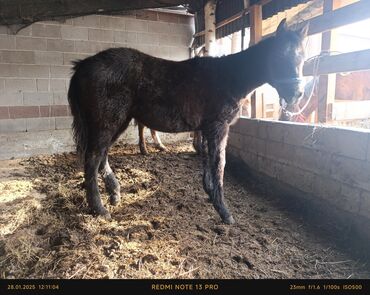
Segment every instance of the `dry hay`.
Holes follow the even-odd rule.
[[[64,154],[29,158],[17,164],[23,172],[15,175],[0,175],[0,224],[2,229],[0,239],[0,278],[348,278],[370,278],[367,265],[354,260],[337,250],[334,245],[316,235],[305,224],[290,218],[288,214],[275,206],[273,202],[263,196],[252,193],[227,174],[225,180],[226,198],[237,222],[234,226],[223,225],[207,199],[201,185],[201,161],[194,153],[189,142],[169,146],[169,152],[159,153],[152,150],[150,156],[140,156],[137,146],[117,145],[111,151],[110,162],[122,186],[122,202],[116,207],[106,205],[112,214],[112,222],[89,215],[85,200],[83,186],[83,175],[78,165],[74,154]],[[103,202],[107,203],[108,198],[100,181]]]

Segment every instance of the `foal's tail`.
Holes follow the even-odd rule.
[[[87,133],[88,131],[84,114],[81,109],[80,104],[79,98],[80,94],[79,79],[79,75],[78,71],[81,65],[81,61],[73,61],[74,67],[73,66],[74,73],[70,81],[70,84],[68,92],[68,99],[73,119],[72,127],[74,139],[76,146],[78,156],[82,162],[84,161],[87,144]]]

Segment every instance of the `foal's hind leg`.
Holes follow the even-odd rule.
[[[208,149],[208,153],[212,185],[210,196],[214,207],[219,214],[223,221],[228,224],[231,224],[235,222],[234,219],[225,205],[224,200],[223,182],[225,162],[225,156],[229,127],[226,123],[222,126],[216,126],[212,132],[207,133]]]
[[[104,216],[110,219],[110,214],[104,207],[101,201],[98,185],[97,180],[98,182],[98,169],[102,160],[104,156],[104,150],[92,149],[87,149],[85,156],[85,182],[87,193],[87,198],[88,204],[93,213]]]
[[[144,130],[145,126],[142,123],[138,122],[139,138],[139,145],[140,151],[142,155],[147,155],[148,153],[148,151],[146,145],[144,134]]]
[[[167,149],[163,144],[160,139],[156,131],[152,129],[151,130],[151,134],[154,142],[157,148],[162,151],[166,151]]]
[[[121,196],[120,195],[120,185],[111,168],[108,161],[108,151],[106,150],[105,152],[99,168],[99,172],[100,172],[103,178],[107,192],[108,192],[110,199],[110,204],[113,205],[117,205],[120,200]]]
[[[207,140],[204,138],[202,142],[201,150],[203,166],[203,187],[206,193],[209,195],[210,201],[212,201],[211,194],[213,186],[211,177],[210,170],[209,159],[207,149]]]

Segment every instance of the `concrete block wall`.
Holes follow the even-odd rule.
[[[84,58],[102,50],[113,47],[128,47],[135,48],[153,56],[175,60],[181,60],[189,58],[189,47],[193,32],[193,18],[189,15],[184,15],[148,10],[134,12],[129,15],[121,16],[115,16],[93,15],[69,19],[61,23],[52,21],[35,23],[23,29],[15,35],[11,34],[7,27],[0,26],[0,132],[2,141],[14,136],[18,136],[20,132],[28,132],[31,140],[33,132],[69,130],[72,121],[67,99],[67,93],[71,71],[71,60]],[[131,138],[136,138],[137,132],[131,126]],[[25,139],[23,134],[20,138]]]
[[[270,121],[241,118],[231,129],[227,150],[228,154],[238,158],[252,170],[261,173],[279,181],[282,185],[287,185],[307,194],[326,201],[333,206],[340,210],[370,219],[370,132],[362,129],[350,129],[310,125],[295,123]]]

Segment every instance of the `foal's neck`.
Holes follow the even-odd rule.
[[[221,63],[225,74],[229,75],[228,80],[230,84],[229,86],[232,90],[233,98],[239,99],[243,98],[252,91],[263,84],[269,82],[269,72],[268,57],[271,51],[274,47],[274,37],[271,37],[241,52],[220,58],[222,61]]]

